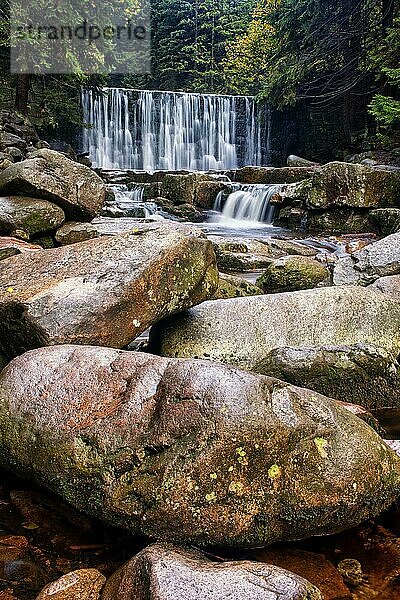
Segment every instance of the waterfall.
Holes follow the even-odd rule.
[[[100,95],[92,90],[84,90],[82,99],[84,120],[88,127],[84,128],[83,138],[84,148],[89,154],[94,166],[110,169],[165,170],[222,170],[233,169],[246,164],[261,165],[261,130],[257,114],[257,107],[252,97],[198,94],[194,93],[141,91],[116,88],[105,88]]]
[[[250,185],[236,184],[232,184],[236,189],[230,193],[224,203],[224,192],[219,192],[214,205],[214,210],[221,213],[220,219],[226,220],[247,221],[255,223],[259,223],[272,224],[276,213],[276,207],[270,201],[274,194],[278,193],[282,186],[278,185],[272,185],[254,184]]]

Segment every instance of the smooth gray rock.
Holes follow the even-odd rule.
[[[213,562],[197,551],[184,549],[164,544],[156,544],[145,549],[120,568],[108,581],[103,592],[102,600],[187,600],[324,600],[321,592],[307,580],[282,568],[258,562],[243,561]]]
[[[250,369],[273,349],[284,347],[306,347],[330,345],[348,345],[367,343],[386,350],[391,356],[396,357],[400,350],[400,305],[391,299],[375,291],[360,287],[324,288],[294,292],[206,302],[182,314],[177,315],[154,326],[150,334],[150,349],[155,353],[167,356],[190,358],[196,357],[217,360]]]
[[[218,285],[218,275],[212,244],[198,231],[186,226],[159,224],[157,228],[95,239],[41,252],[26,253],[3,260],[0,272],[0,349],[12,357],[28,349],[61,343],[85,343],[117,347],[123,347],[160,318],[185,309],[211,297]]]
[[[292,167],[314,167],[318,166],[318,164],[314,162],[295,155],[289,155],[287,159],[287,166]]]
[[[49,149],[41,149],[32,153],[31,158],[11,165],[0,173],[0,194],[5,195],[11,195],[15,194],[35,197],[52,201],[63,209],[69,218],[92,218],[100,212],[105,199],[105,184],[97,174],[89,168],[71,160],[62,154]]]
[[[333,278],[334,284],[339,286],[344,285],[368,285],[372,283],[380,277],[395,275],[400,274],[400,232],[388,236],[363,248],[362,250],[355,252],[349,256],[339,260],[334,269]]]
[[[148,354],[88,346],[63,345],[31,351],[13,360],[0,375],[0,465],[50,488],[77,508],[114,524],[156,539],[201,546],[260,547],[279,541],[329,534],[349,528],[380,512],[400,495],[400,460],[371,428],[339,403],[307,389],[296,388],[280,381],[208,361],[165,359]]]

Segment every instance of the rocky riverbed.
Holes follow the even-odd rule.
[[[230,598],[278,600],[391,600],[399,597],[400,531],[397,502],[400,496],[400,461],[397,441],[386,441],[398,437],[400,326],[400,174],[394,166],[341,163],[274,168],[248,167],[232,172],[187,173],[96,172],[75,158],[52,150],[16,121],[13,131],[1,136],[3,155],[0,176],[0,436],[0,599],[104,600]],[[274,186],[273,192],[258,197],[274,205],[275,223],[224,224],[210,209],[224,205],[234,182],[248,186]],[[115,195],[115,186],[127,186],[128,204]]]

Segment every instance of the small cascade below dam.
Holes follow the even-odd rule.
[[[259,165],[265,163],[268,150],[263,149],[261,141],[268,138],[264,129],[268,126],[260,124],[260,110],[252,97],[160,91],[144,91],[119,88],[106,88],[100,93],[85,89],[82,98],[84,121],[88,126],[83,130],[83,145],[94,166],[106,169],[163,170],[190,170],[197,171],[234,169],[246,165]]]
[[[262,224],[271,226],[276,214],[276,208],[271,202],[271,198],[283,187],[279,185],[247,184],[235,184],[233,183],[231,187],[235,189],[226,198],[226,192],[219,192],[214,207],[213,221],[217,221],[221,224],[228,223],[232,226],[237,222],[238,228],[244,221],[248,227],[251,223],[258,227]]]

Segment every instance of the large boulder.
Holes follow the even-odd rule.
[[[281,379],[292,384],[316,390],[318,392],[345,402],[351,401],[369,409],[374,409],[386,407],[400,407],[400,369],[396,360],[386,351],[364,344],[357,344],[352,346],[331,346],[292,348],[288,347],[277,348],[273,350],[263,359],[253,367],[253,371]]]
[[[105,184],[97,174],[89,168],[71,160],[62,154],[48,149],[42,149],[37,151],[28,159],[10,166],[0,173],[0,194],[5,195],[25,195],[52,201],[64,210],[68,218],[92,218],[100,212],[105,199]]]
[[[164,321],[152,328],[150,335],[150,348],[156,353],[168,356],[188,358],[192,357],[207,358],[250,368],[266,357],[271,350],[282,347],[308,347],[330,345],[334,346],[367,343],[388,351],[391,356],[396,357],[400,350],[400,304],[375,291],[359,287],[328,288],[206,302],[186,312]]]
[[[182,310],[211,297],[219,284],[212,244],[198,231],[179,225],[157,224],[151,229],[91,240],[41,252],[27,253],[3,260],[0,278],[0,350],[12,356],[35,347],[63,343],[84,343],[123,347],[156,321],[168,315]]]
[[[324,283],[329,285],[330,281],[330,273],[328,269],[315,259],[310,257],[298,255],[289,256],[291,255],[274,260],[257,280],[257,285],[267,293],[271,293],[300,290],[313,288],[320,284]]]
[[[323,600],[322,593],[307,580],[282,568],[256,562],[245,561],[213,562],[197,551],[183,549],[165,544],[156,544],[143,550],[124,565],[108,580],[103,592],[102,600],[180,600],[273,600],[277,598],[281,600]]]
[[[335,267],[333,275],[333,281],[335,285],[367,285],[382,277],[400,274],[400,232],[386,237],[365,247],[361,250],[339,260]]]
[[[89,346],[64,345],[31,351],[13,360],[0,375],[0,465],[56,491],[75,507],[114,524],[157,539],[202,546],[260,547],[281,540],[290,540],[331,533],[351,527],[381,511],[400,495],[400,460],[368,425],[335,401],[309,390],[293,387],[280,381],[208,361],[166,359],[146,354]]]
[[[63,245],[67,245],[99,237],[116,235],[134,230],[137,232],[151,230],[160,226],[156,223],[154,219],[141,219],[130,217],[111,218],[109,217],[97,217],[88,223],[82,222],[67,222],[58,230],[55,236],[57,242]]]
[[[22,230],[31,235],[47,232],[56,229],[62,225],[65,219],[64,211],[54,204],[46,200],[16,196],[10,196],[8,197],[0,197],[0,232],[12,232],[16,230]]]
[[[313,209],[318,209],[336,206],[345,206],[353,208],[374,208],[392,206],[398,206],[400,202],[400,172],[383,169],[374,169],[356,164],[337,162],[332,162],[321,167],[312,175],[311,184],[306,199],[307,205]]]

